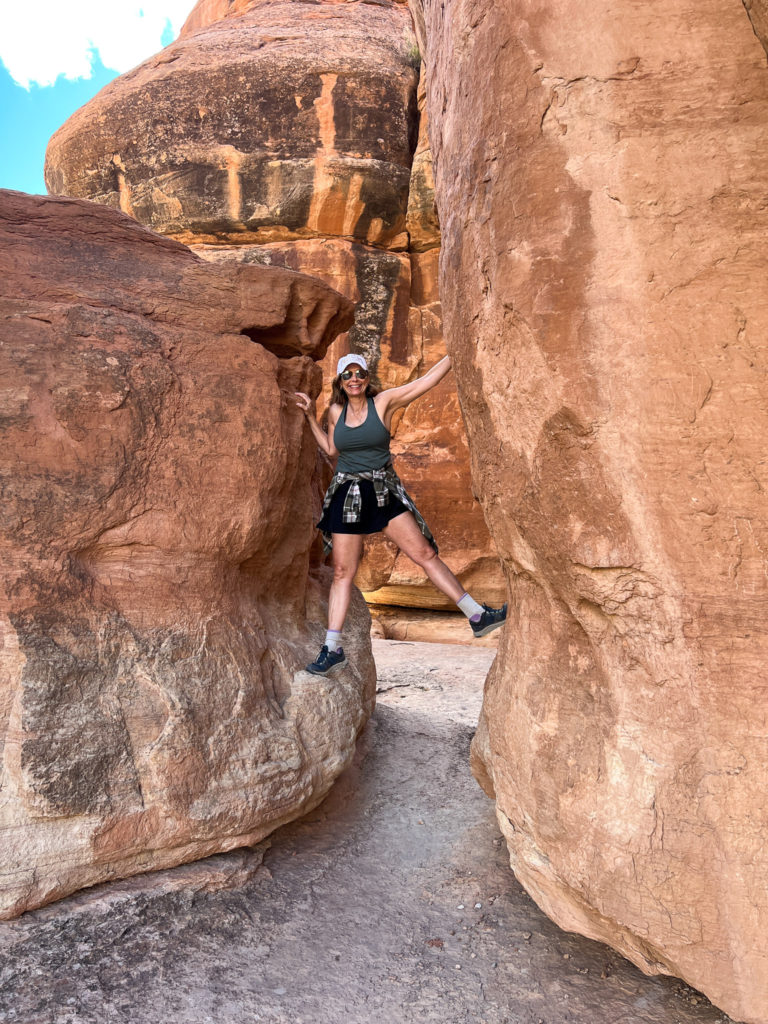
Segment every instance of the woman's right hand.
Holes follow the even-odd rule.
[[[305,414],[312,414],[313,403],[311,398],[306,393],[300,392],[295,392],[296,404]]]

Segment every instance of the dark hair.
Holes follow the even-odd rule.
[[[331,404],[338,404],[343,407],[348,402],[348,397],[341,384],[341,376],[340,374],[333,378],[332,385]],[[373,382],[371,377],[369,377],[365,392],[365,398],[373,397],[379,393],[381,389]]]

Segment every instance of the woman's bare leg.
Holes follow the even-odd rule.
[[[363,536],[351,534],[333,534],[332,562],[334,578],[330,589],[328,623],[329,630],[342,632],[350,601],[353,582],[361,557],[363,545]]]
[[[457,578],[439,557],[421,532],[413,514],[409,511],[401,514],[390,521],[382,532],[391,540],[410,558],[423,569],[430,580],[438,589],[456,603],[461,599],[465,591]]]

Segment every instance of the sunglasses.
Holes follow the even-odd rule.
[[[341,380],[348,381],[354,377],[361,380],[364,380],[368,378],[369,374],[368,370],[362,369],[358,369],[354,370],[346,370],[341,373]]]

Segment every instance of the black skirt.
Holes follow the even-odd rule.
[[[330,505],[317,525],[318,529],[331,534],[372,534],[382,531],[390,520],[408,510],[406,506],[389,491],[388,500],[384,506],[378,506],[375,490],[372,482],[367,480],[359,480],[362,504],[359,522],[344,523],[343,514],[344,501],[352,481],[342,484],[335,493]]]

